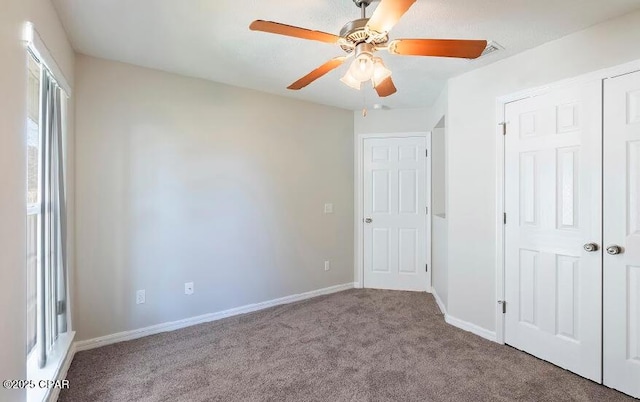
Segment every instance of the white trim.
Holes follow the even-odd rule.
[[[360,145],[362,141],[358,135],[355,139],[354,150],[354,224],[354,279],[357,284],[356,288],[364,288],[364,279],[360,274],[360,267],[363,263],[362,257],[363,255],[363,245],[361,241],[363,235],[361,221],[362,223],[362,213],[360,210],[360,205],[362,205],[362,190],[361,181],[363,160],[361,153]]]
[[[68,371],[75,356],[76,350],[75,343],[72,343],[65,360],[63,364],[58,372],[56,377],[56,381],[60,381],[66,379]],[[61,388],[53,388],[49,390],[48,396],[44,400],[48,402],[57,402],[60,392]]]
[[[595,71],[570,78],[554,82],[550,84],[532,88],[496,98],[496,125],[505,122],[505,106],[509,103],[543,94],[560,87],[596,81],[600,81],[640,71],[640,59],[628,63]],[[503,138],[498,138],[496,149],[496,210],[497,214],[496,249],[496,301],[504,300],[505,290],[505,270],[504,263],[505,243],[503,219],[505,190],[504,185],[504,174],[505,140],[499,126],[498,135]],[[504,316],[500,307],[496,302],[496,341],[505,344],[505,333]],[[508,217],[508,221],[514,219]]]
[[[135,339],[164,332],[172,331],[225,318],[257,311],[280,305],[309,299],[315,297],[334,293],[354,288],[358,284],[352,282],[284,297],[267,301],[234,308],[222,311],[155,325],[147,327],[113,334],[87,340],[79,341],[75,343],[75,350],[79,352],[121,342]]]
[[[51,54],[48,48],[31,22],[26,22],[23,31],[23,39],[27,46],[34,54],[46,67],[53,75],[60,87],[65,91],[67,96],[71,96],[71,88],[62,70],[56,62],[54,57]]]
[[[454,317],[446,313],[445,317],[445,321],[449,324],[461,329],[472,333],[488,340],[495,342],[497,342],[496,332],[491,331],[471,323]]]
[[[433,184],[432,169],[432,132],[426,132],[426,144],[427,156],[425,177],[426,183],[426,199],[428,210],[427,210],[425,226],[425,233],[427,238],[425,254],[426,254],[426,262],[428,270],[427,277],[428,281],[426,289],[427,289],[427,293],[431,292],[433,280],[432,277],[433,271],[432,254],[433,232],[433,225],[432,218],[433,220],[432,191]]]
[[[446,316],[447,314],[447,310],[445,305],[437,293],[435,287],[432,287],[432,292],[431,292],[442,314]]]
[[[364,202],[363,197],[363,155],[364,140],[371,138],[400,138],[423,137],[426,139],[426,145],[429,152],[429,156],[426,168],[426,179],[428,184],[426,189],[427,205],[429,212],[426,217],[425,228],[427,235],[429,238],[426,247],[426,261],[429,266],[428,282],[426,288],[429,294],[432,288],[432,246],[431,242],[432,232],[431,177],[431,140],[432,134],[429,130],[423,132],[381,133],[368,133],[358,134],[356,138],[356,143],[354,147],[354,169],[356,173],[354,176],[354,208],[355,214],[354,218],[355,234],[354,278],[359,288],[364,286],[364,266],[363,255],[364,251],[363,242],[364,237],[362,223],[364,218],[363,211]]]
[[[36,387],[27,389],[27,402],[33,402],[50,401],[53,394],[56,394],[56,400],[58,391],[53,388],[40,388],[38,385],[39,381],[62,380],[65,376],[75,353],[74,342],[75,332],[71,331],[66,333],[60,334],[48,356],[45,367],[41,368],[38,367],[38,353],[31,353],[27,361],[27,379],[35,382]]]
[[[499,123],[496,130],[496,168],[497,172],[496,183],[496,215],[498,218],[496,222],[496,267],[495,271],[496,279],[496,302],[494,306],[496,317],[496,341],[504,345],[505,319],[501,306],[497,301],[505,299],[504,278],[504,249],[505,229],[504,218],[505,208],[504,199],[505,195],[504,191],[505,163],[505,135],[503,135],[505,120],[504,105],[497,101],[497,114],[496,118]]]

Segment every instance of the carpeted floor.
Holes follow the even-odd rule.
[[[62,392],[59,400],[63,402],[132,401],[504,401],[621,401],[633,399],[507,346],[502,346],[446,324],[432,296],[424,293],[397,292],[374,290],[350,290],[344,292],[153,336],[78,353],[69,370],[70,389]]]

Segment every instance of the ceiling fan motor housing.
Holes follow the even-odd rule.
[[[386,35],[381,37],[377,36],[370,40],[370,36],[365,28],[369,20],[368,18],[362,18],[351,21],[344,25],[340,32],[340,36],[348,41],[352,46],[344,45],[340,45],[345,52],[350,53],[354,50],[357,45],[368,41],[374,45],[385,45],[388,41],[388,36]]]

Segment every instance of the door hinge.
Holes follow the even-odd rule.
[[[428,272],[428,264],[426,264],[426,272]]]
[[[499,300],[501,301],[498,301],[498,305],[499,303],[502,307],[502,313],[505,314],[506,314],[506,310],[507,302],[503,300]]]
[[[425,152],[425,156],[428,157],[428,149],[426,149]]]
[[[65,301],[58,301],[56,304],[56,314],[59,315],[64,314],[66,311],[66,305]]]
[[[429,207],[426,207],[426,213],[428,216],[429,212]]]
[[[507,222],[507,214],[505,213],[503,213],[503,224],[505,224],[506,226]]]
[[[502,126],[502,130],[503,136],[506,136],[507,132],[507,123],[505,122],[501,122],[503,123],[498,124]]]

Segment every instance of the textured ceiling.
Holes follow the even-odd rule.
[[[297,93],[285,89],[288,85],[329,59],[343,53],[338,46],[252,31],[247,28],[253,19],[265,19],[337,34],[346,22],[359,17],[359,11],[350,0],[53,0],[74,47],[80,53],[311,101],[355,110],[378,103],[394,108],[422,107],[432,105],[448,78],[639,8],[640,0],[418,0],[391,33],[391,38],[449,38],[494,40],[504,46],[505,50],[475,61],[435,58],[390,56],[385,52],[380,53],[392,72],[399,93],[380,101],[371,87],[359,92],[345,86],[338,81],[347,66],[343,66]],[[374,2],[367,11],[370,16],[378,3]]]

